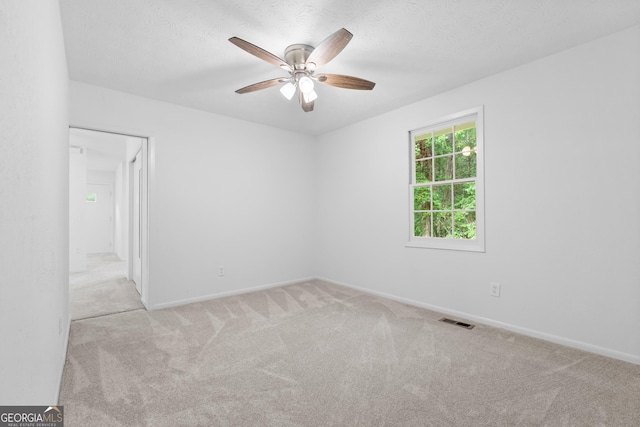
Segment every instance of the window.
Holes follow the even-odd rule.
[[[410,240],[407,246],[416,247],[478,251],[484,252],[484,206],[483,171],[483,108],[479,107],[442,118],[422,128],[410,132],[411,156],[410,209]]]

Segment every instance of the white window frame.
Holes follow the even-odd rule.
[[[409,195],[409,240],[405,247],[455,250],[481,252],[485,252],[485,217],[484,194],[484,132],[483,105],[448,115],[429,122],[423,127],[409,131],[410,164]],[[416,165],[414,139],[416,135],[467,121],[475,118],[476,124],[476,136],[477,158],[475,183],[476,187],[476,238],[472,240],[434,237],[426,237],[414,236],[414,189],[417,185],[415,181],[416,173],[415,169]]]

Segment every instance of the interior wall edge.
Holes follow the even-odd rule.
[[[66,330],[64,334],[64,341],[62,349],[62,359],[60,364],[59,375],[59,382],[58,387],[55,393],[54,399],[54,403],[59,404],[59,400],[65,368],[66,368],[66,362],[68,351],[69,341],[71,329],[71,316],[69,315],[66,320],[65,326]]]
[[[195,297],[151,305],[152,306],[147,307],[148,310],[158,310],[200,302],[232,296],[249,293],[262,290],[284,286],[298,284],[317,279],[315,276],[309,277],[255,286],[234,290],[211,294],[204,295]]]

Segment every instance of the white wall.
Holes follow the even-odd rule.
[[[128,206],[127,163],[123,161],[115,171],[114,194],[115,209],[114,218],[114,251],[121,260],[128,260]]]
[[[109,185],[113,186],[115,182],[115,171],[93,170],[87,170],[87,184],[100,184]]]
[[[316,273],[329,279],[437,307],[466,316],[640,363],[640,175],[640,26],[494,76],[318,138],[319,225]],[[485,108],[486,180],[486,254],[403,247],[408,237],[408,131],[439,117],[483,104]],[[492,280],[502,284],[501,298],[489,297],[489,284]]]
[[[69,321],[68,308],[69,220],[68,80],[58,1],[1,1],[0,6],[0,62],[2,68],[0,82],[0,334],[2,341],[0,355],[0,405],[48,405],[56,402],[64,362]]]
[[[313,138],[290,132],[134,96],[77,82],[70,82],[70,120],[73,125],[153,137],[150,181],[149,280],[151,284],[148,303],[152,308],[257,286],[274,284],[308,277],[312,271],[309,251],[312,244],[312,230],[316,223],[314,205]],[[218,277],[219,265],[225,266],[225,276]]]
[[[121,193],[116,190],[116,172],[108,170],[97,170],[87,169],[87,189],[91,189],[90,185],[95,184],[108,188],[112,203],[110,209],[108,208],[109,202],[105,205],[100,205],[105,210],[95,210],[96,206],[91,206],[91,204],[85,203],[85,220],[86,226],[83,232],[86,244],[87,253],[91,254],[111,252],[115,252],[118,244],[118,236],[116,232],[116,225],[118,221],[116,214],[116,207],[123,202],[116,197],[124,197]],[[110,218],[108,235],[104,235],[104,222],[106,210],[110,210],[109,216]],[[102,233],[95,231],[102,228]],[[108,239],[109,245],[106,244],[105,238]]]
[[[114,251],[121,260],[127,260],[122,256],[126,245],[128,242],[126,231],[128,225],[123,219],[124,209],[126,209],[125,203],[127,198],[126,187],[126,163],[122,161],[114,172]]]
[[[85,228],[85,219],[87,172],[87,157],[85,148],[71,148],[70,149],[69,182],[69,268],[70,272],[76,272],[85,271],[87,267]]]

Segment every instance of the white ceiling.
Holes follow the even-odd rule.
[[[284,0],[60,0],[70,77],[74,80],[207,111],[313,135],[321,134],[399,107],[640,23],[640,0]],[[357,76],[378,83],[373,91],[358,91],[315,85],[319,96],[313,112],[304,113],[295,101],[286,101],[276,87],[238,96],[234,90],[256,82],[287,75],[284,71],[251,55],[228,42],[229,37],[237,36],[283,58],[286,46],[296,43],[315,45],[343,26],[355,35],[349,45],[332,61],[318,70],[322,72]]]

